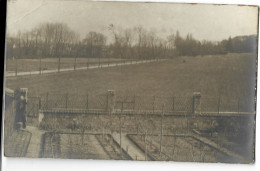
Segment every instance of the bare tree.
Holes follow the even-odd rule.
[[[104,47],[105,47],[107,39],[102,33],[99,33],[91,31],[92,32],[89,32],[83,41],[83,43],[86,47],[87,51],[87,54],[89,54],[89,57],[98,57],[100,59],[102,56],[102,52]]]

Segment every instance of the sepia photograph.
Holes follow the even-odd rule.
[[[159,2],[100,2],[76,0],[8,0],[7,4],[4,87],[4,102],[3,106],[4,124],[4,156],[10,158],[38,158],[152,161],[196,162],[207,163],[234,163],[251,164],[255,163],[255,134],[258,38],[258,6],[198,4]]]

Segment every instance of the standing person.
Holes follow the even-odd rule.
[[[21,95],[19,90],[16,90],[15,93],[15,101],[16,101],[15,105],[16,103],[15,108],[15,116],[14,125],[14,129],[18,130],[20,129],[19,125],[20,119],[21,121],[20,116],[20,97]]]
[[[26,109],[26,100],[23,94],[19,92],[20,93],[17,93],[16,111],[15,120],[15,126],[18,131],[20,129],[19,124],[20,123],[22,123],[22,127],[25,128],[26,128],[26,113],[25,115]]]
[[[26,100],[23,94],[22,94],[20,98],[20,105],[19,109],[20,107],[19,114],[20,112],[21,122],[24,124],[22,125],[25,130],[26,126]]]

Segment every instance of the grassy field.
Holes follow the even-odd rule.
[[[6,87],[14,89],[21,87],[25,87],[29,88],[29,96],[36,96],[47,92],[51,93],[66,93],[80,95],[88,94],[97,95],[104,94],[109,90],[115,90],[117,95],[126,96],[124,95],[149,96],[165,96],[169,97],[176,96],[192,96],[193,92],[201,92],[202,97],[202,101],[217,103],[216,99],[220,96],[223,103],[232,103],[237,104],[237,99],[245,102],[249,105],[250,110],[254,110],[254,98],[255,92],[254,90],[256,78],[256,56],[253,54],[229,54],[225,55],[214,55],[191,57],[179,57],[165,61],[127,66],[123,66],[71,72],[48,75],[40,75],[12,78],[6,78]]]

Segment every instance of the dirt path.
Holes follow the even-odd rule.
[[[41,71],[36,71],[22,72],[18,72],[16,76],[16,73],[13,71],[6,71],[5,76],[6,77],[24,76],[29,75],[49,74],[52,73],[63,72],[74,71],[74,69],[75,68],[67,68],[63,69],[59,69],[61,70],[59,72],[58,69],[48,70],[44,70],[40,72]],[[152,60],[135,61],[129,62],[116,63],[106,64],[97,65],[86,67],[79,67],[75,69],[76,70],[82,70],[95,69],[100,68],[113,67],[127,65],[132,65],[144,63],[156,62],[157,60],[154,59]],[[161,59],[157,61],[162,61],[166,59]]]
[[[129,155],[135,160],[144,161],[145,159],[145,154],[134,145],[127,137],[125,133],[122,133],[121,141],[122,145],[122,147],[128,154]],[[112,136],[117,143],[120,144],[120,134],[118,133],[112,133]]]
[[[41,148],[41,140],[42,136],[44,133],[45,132],[40,130],[36,127],[30,126],[28,126],[27,125],[26,130],[32,133],[31,141],[30,142],[27,152],[26,157],[34,158],[38,158],[39,156],[39,155]]]

